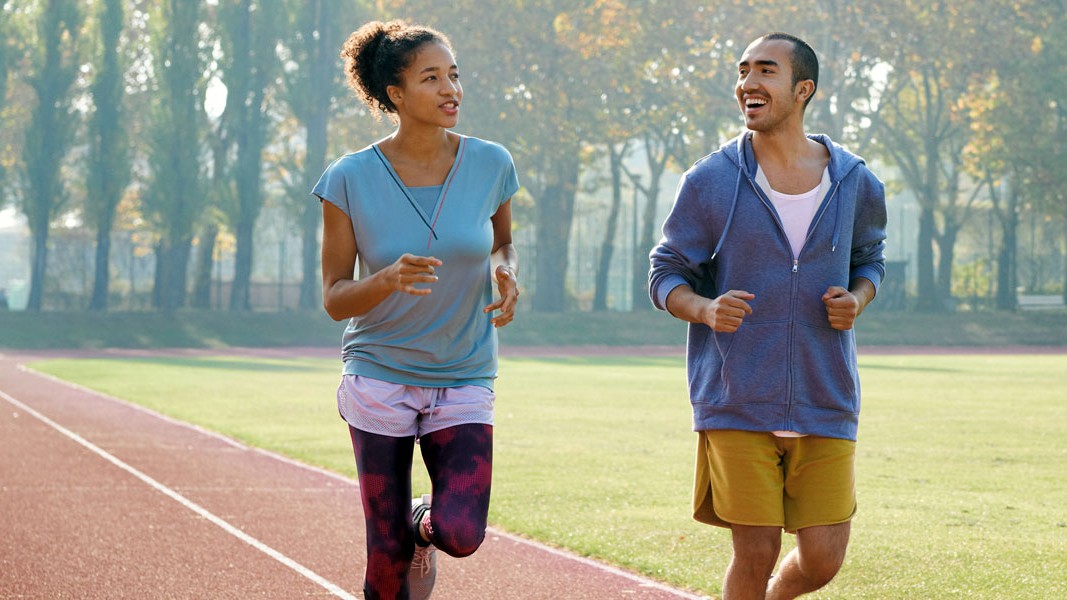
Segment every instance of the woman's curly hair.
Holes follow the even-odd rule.
[[[451,50],[451,45],[446,36],[438,31],[424,26],[412,25],[400,20],[387,22],[373,21],[365,24],[350,35],[343,45],[340,55],[343,59],[347,83],[370,108],[386,113],[396,113],[396,108],[388,96],[387,86],[401,84],[400,74],[409,65],[414,54],[422,45],[433,42],[443,44]]]

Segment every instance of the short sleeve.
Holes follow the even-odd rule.
[[[346,182],[346,173],[344,167],[344,157],[336,160],[328,166],[312,190],[311,194],[323,201],[327,201],[336,206],[348,217],[352,218],[348,200],[348,192]]]
[[[503,177],[502,194],[498,205],[502,205],[512,197],[520,188],[516,170],[512,157],[508,151],[504,148],[505,162],[505,167]]]

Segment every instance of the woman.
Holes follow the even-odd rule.
[[[334,320],[349,319],[343,339],[343,378],[338,390],[338,408],[350,428],[366,521],[368,555],[364,591],[366,598],[428,598],[436,575],[435,547],[457,557],[474,553],[484,537],[490,495],[493,409],[497,345],[495,329],[512,321],[517,298],[517,259],[512,242],[510,198],[519,188],[510,154],[500,145],[454,133],[463,96],[457,65],[446,36],[434,30],[395,21],[368,23],[350,35],[342,50],[348,83],[372,110],[387,113],[398,127],[390,136],[360,151],[339,158],[328,167],[312,193],[323,202],[322,274],[325,310]],[[432,483],[432,494],[411,501],[411,463],[417,440]],[[493,301],[493,281],[500,297]]]

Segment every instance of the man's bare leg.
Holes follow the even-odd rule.
[[[850,534],[850,522],[838,524],[805,528],[797,531],[797,547],[788,554],[782,562],[777,575],[770,582],[766,591],[766,600],[790,600],[799,596],[819,589],[829,583],[838,572],[844,560]]]
[[[778,527],[760,527],[732,525],[733,555],[725,576],[723,587],[723,600],[764,600],[768,581],[776,563],[781,547],[782,528]]]

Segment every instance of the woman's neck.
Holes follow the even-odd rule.
[[[416,128],[404,127],[402,122],[399,128],[388,138],[380,144],[388,153],[400,156],[407,160],[427,163],[435,161],[443,155],[454,156],[458,140],[458,136],[441,127]]]

